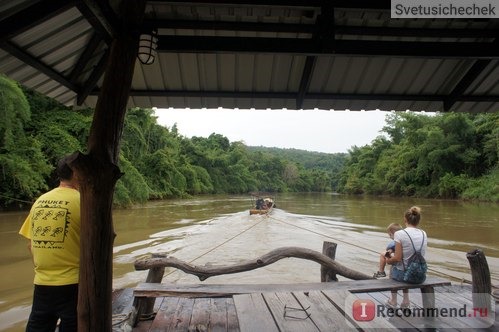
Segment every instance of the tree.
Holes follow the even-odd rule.
[[[481,197],[487,199],[498,196],[494,192],[494,187],[479,179],[483,176],[494,180],[498,157],[498,132],[499,118],[497,114],[485,114],[475,115],[463,113],[440,114],[432,116],[410,113],[400,113],[387,116],[387,125],[383,128],[388,138],[378,137],[370,145],[350,150],[341,178],[339,187],[342,192],[360,194],[383,194],[428,197],[456,198],[467,192],[467,197]]]
[[[23,92],[16,82],[15,82],[0,74],[0,116],[2,120],[0,123],[0,192],[2,192],[4,205],[9,205],[15,202],[30,200],[48,187],[46,183],[47,178],[53,169],[47,161],[41,150],[40,143],[33,137],[26,135],[25,131],[25,127],[30,119],[31,114],[28,102]]]
[[[152,190],[141,173],[134,167],[132,163],[122,156],[120,156],[120,167],[123,175],[117,182],[113,199],[116,205],[125,206],[140,203],[144,203],[149,200]]]

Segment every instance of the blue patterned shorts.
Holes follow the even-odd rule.
[[[391,278],[394,280],[403,282],[404,275],[404,271],[400,270],[394,266],[392,266],[391,273]]]

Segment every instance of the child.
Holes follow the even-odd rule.
[[[386,277],[385,269],[386,263],[386,258],[388,258],[393,257],[395,250],[395,241],[393,240],[395,232],[402,229],[402,227],[397,223],[392,223],[387,227],[387,231],[389,236],[392,240],[388,244],[385,251],[380,254],[379,267],[378,271],[374,273],[373,277],[376,278]]]

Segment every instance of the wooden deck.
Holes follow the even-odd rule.
[[[179,286],[169,292],[169,296],[160,296],[161,289],[157,290],[155,306],[156,315],[154,319],[140,321],[132,331],[136,332],[149,331],[245,331],[249,332],[284,331],[343,331],[347,330],[376,331],[383,329],[403,330],[407,329],[416,331],[434,327],[443,328],[447,331],[476,331],[478,326],[484,327],[483,331],[499,331],[497,319],[491,327],[491,322],[480,318],[472,319],[468,316],[473,311],[471,286],[435,286],[435,307],[467,306],[466,316],[454,318],[442,317],[432,319],[412,317],[394,317],[376,318],[369,321],[361,321],[352,308],[355,300],[367,301],[377,308],[385,303],[390,295],[389,291],[368,292],[368,281],[335,283],[318,283],[304,291],[305,284],[291,286],[295,289],[284,290],[291,285],[265,285],[269,288],[260,289],[262,285],[249,285],[253,292],[237,291],[239,285],[235,285],[233,294],[229,286],[229,294],[216,289],[210,294],[205,294],[205,288],[210,290],[210,285],[203,285],[187,295],[186,291],[190,286]],[[131,309],[132,290],[124,290],[115,296],[113,311],[116,315],[114,331],[123,331],[126,315]],[[417,288],[410,290],[411,308],[423,308],[422,292]],[[495,317],[495,313],[489,313],[489,317]],[[340,287],[333,288],[332,284]]]

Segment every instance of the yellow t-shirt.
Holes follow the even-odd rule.
[[[74,189],[62,187],[58,187],[44,194],[37,199],[19,232],[23,236],[31,240],[31,250],[33,255],[35,275],[34,284],[55,286],[73,284],[78,283],[79,277],[80,245],[80,193]]]

